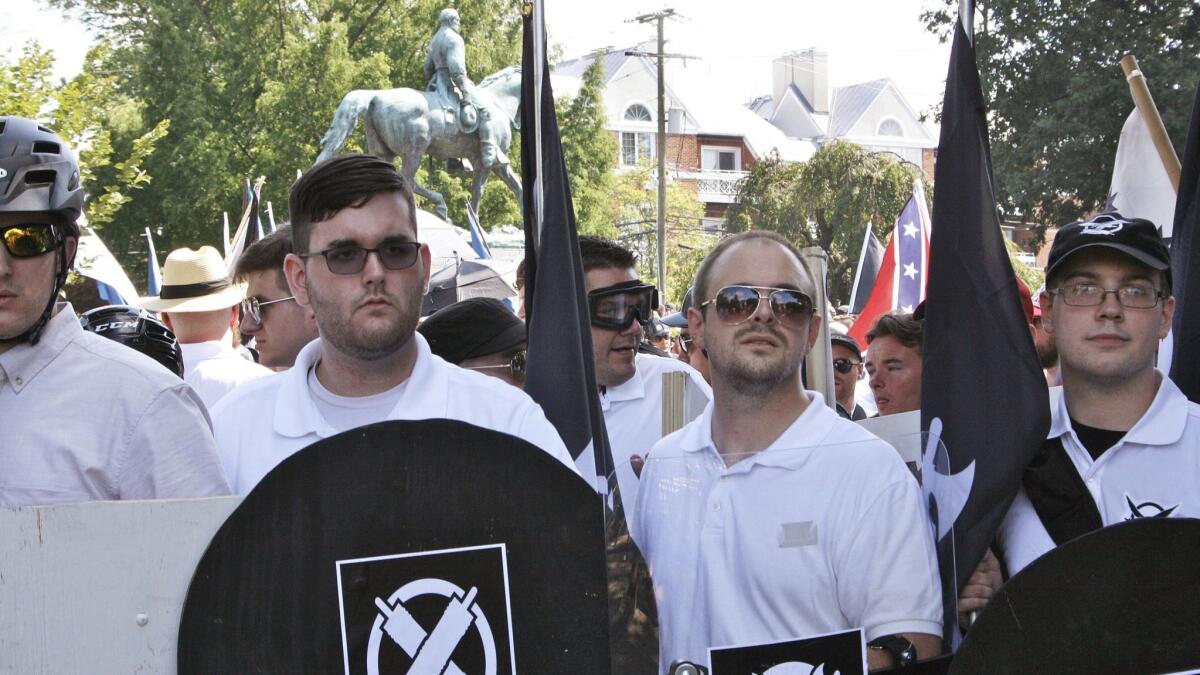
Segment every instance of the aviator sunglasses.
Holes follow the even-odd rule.
[[[840,373],[845,374],[849,373],[858,363],[845,358],[837,358],[832,360],[832,365],[835,370]]]
[[[737,325],[748,321],[755,313],[764,297],[769,299],[769,304],[775,318],[783,326],[791,328],[802,328],[814,311],[813,300],[803,292],[793,289],[735,285],[722,288],[718,290],[715,297],[702,303],[700,307],[713,306],[719,319],[729,325]]]
[[[261,301],[256,297],[252,297],[242,300],[240,305],[243,316],[247,317],[252,324],[261,325],[262,321],[263,308],[278,303],[295,300],[295,296],[291,295],[283,298],[267,301]]]
[[[53,250],[57,243],[57,237],[53,226],[49,224],[36,223],[32,224],[23,224],[0,227],[0,233],[5,248],[10,255],[16,258],[24,258],[40,256]]]
[[[367,248],[351,244],[333,246],[327,249],[298,256],[305,259],[315,256],[324,256],[328,268],[331,273],[339,275],[359,274],[365,266],[369,253],[376,253],[381,263],[386,269],[394,271],[405,269],[412,266],[416,262],[422,243],[410,241],[385,241],[375,248]]]
[[[643,284],[639,279],[592,291],[588,295],[590,318],[591,325],[602,328],[627,330],[636,318],[641,324],[650,321],[652,312],[658,301],[657,290],[653,285]]]

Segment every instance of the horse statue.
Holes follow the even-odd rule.
[[[433,201],[437,215],[449,221],[445,200],[441,194],[417,183],[415,177],[423,153],[440,158],[468,159],[472,168],[471,206],[477,213],[484,186],[491,173],[495,172],[515,194],[518,204],[522,204],[522,185],[508,162],[487,166],[482,159],[480,134],[462,132],[456,121],[444,113],[442,100],[437,93],[406,88],[383,90],[355,90],[348,93],[339,104],[330,128],[321,140],[322,149],[316,161],[320,162],[337,154],[353,132],[359,118],[363,116],[368,153],[390,161],[399,155],[402,161],[401,174],[412,184],[414,193]],[[511,66],[489,76],[475,86],[474,97],[484,110],[478,124],[489,124],[493,141],[502,153],[506,153],[512,141],[511,127],[519,129],[519,108],[521,97],[521,75],[519,66]]]

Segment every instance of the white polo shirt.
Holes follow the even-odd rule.
[[[179,343],[183,353],[184,369],[184,380],[194,389],[210,410],[222,398],[240,384],[273,374],[268,368],[242,357],[239,353],[229,346],[217,341],[198,343]]]
[[[648,562],[660,616],[660,667],[680,659],[706,664],[708,647],[773,642],[864,626],[868,640],[905,631],[941,635],[942,613],[939,574],[930,530],[917,483],[893,447],[827,408],[819,393],[808,391],[809,406],[770,447],[727,468],[711,438],[712,404],[702,416],[656,445],[642,474],[636,519],[639,544]]]
[[[333,427],[321,414],[307,379],[321,357],[321,342],[319,338],[302,348],[292,369],[245,384],[226,396],[211,412],[220,457],[235,495],[248,493],[271,469],[295,452],[319,440],[346,430]],[[432,354],[423,336],[414,332],[418,352],[413,369],[392,412],[379,420],[453,419],[515,436],[536,445],[575,471],[571,457],[554,427],[546,418],[541,408],[524,392],[500,380],[454,366]]]
[[[600,395],[600,402],[621,493],[625,500],[627,514],[634,510],[631,501],[637,497],[637,478],[630,465],[631,457],[635,454],[645,457],[653,445],[662,438],[662,374],[670,372],[686,372],[710,401],[712,397],[710,386],[695,369],[679,360],[638,353],[635,358],[635,374],[622,384],[606,388]],[[594,455],[585,451],[576,461],[581,474],[586,477],[595,476]]]
[[[1048,438],[1059,438],[1098,507],[1102,522],[1105,526],[1140,517],[1200,517],[1200,405],[1191,402],[1163,372],[1157,371],[1161,381],[1156,395],[1147,411],[1119,442],[1095,460],[1080,443],[1071,425],[1064,394],[1052,412],[1052,422]],[[1055,546],[1022,488],[1002,523],[998,535],[1009,572],[1014,574]]]
[[[70,304],[61,303],[55,316],[47,323],[38,345],[20,344],[0,354],[0,506],[18,506],[103,500],[153,499],[226,495],[229,491],[217,455],[207,412],[195,392],[165,367],[145,355],[112,340],[82,330]]]

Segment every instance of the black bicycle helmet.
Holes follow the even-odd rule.
[[[59,263],[59,271],[45,309],[38,321],[15,339],[37,344],[42,331],[52,315],[55,302],[65,282],[73,260],[67,258],[65,242],[68,237],[78,237],[80,233],[77,221],[81,215],[85,196],[81,183],[78,161],[69,146],[50,129],[26,118],[13,116],[0,116],[0,212],[50,213],[55,215],[53,226]]]
[[[95,333],[130,347],[154,359],[181,378],[184,371],[182,350],[173,332],[148,311],[137,307],[122,305],[111,305],[96,308],[84,313],[80,318],[84,330]]]

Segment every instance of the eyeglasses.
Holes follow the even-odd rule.
[[[526,350],[520,350],[513,353],[509,363],[501,365],[470,366],[465,368],[475,370],[505,368],[509,369],[510,373],[514,379],[523,379],[526,371],[527,361],[527,354]]]
[[[591,325],[602,328],[625,330],[629,328],[635,318],[641,323],[647,323],[651,318],[653,309],[657,304],[657,289],[652,285],[642,284],[638,279],[612,286],[595,290],[588,294]]]
[[[342,245],[299,256],[305,259],[314,256],[323,256],[331,273],[341,275],[359,274],[363,270],[369,253],[376,253],[381,263],[386,269],[394,271],[409,268],[416,262],[421,246],[420,242],[404,241],[386,241],[376,248],[368,248],[352,245]]]
[[[1109,293],[1115,294],[1120,305],[1126,308],[1137,309],[1147,309],[1155,307],[1161,298],[1166,297],[1164,293],[1148,285],[1128,285],[1115,289],[1105,289],[1094,283],[1074,283],[1050,291],[1051,294],[1061,297],[1064,303],[1070,306],[1088,307],[1101,305]]]
[[[57,243],[57,237],[53,226],[49,224],[35,223],[6,226],[0,229],[0,235],[2,235],[4,246],[9,254],[17,258],[24,258],[40,256],[53,250]]]
[[[248,298],[241,301],[240,306],[243,316],[248,318],[250,322],[256,325],[261,325],[263,308],[277,303],[295,300],[295,296],[288,296],[277,300],[261,301],[255,297]]]
[[[854,366],[859,365],[859,362],[855,362],[845,358],[837,358],[832,360],[832,365],[835,370],[840,373],[845,374],[849,373],[853,370]]]
[[[681,352],[688,353],[694,340],[691,336],[685,336],[681,334],[675,338],[675,340]]]
[[[764,296],[769,298],[770,306],[774,316],[781,325],[791,328],[801,328],[814,310],[813,302],[810,297],[798,290],[766,287],[742,286],[726,286],[719,290],[715,297],[702,303],[699,307],[703,308],[710,304],[714,306],[718,317],[728,325],[738,325],[748,320],[755,314]]]

